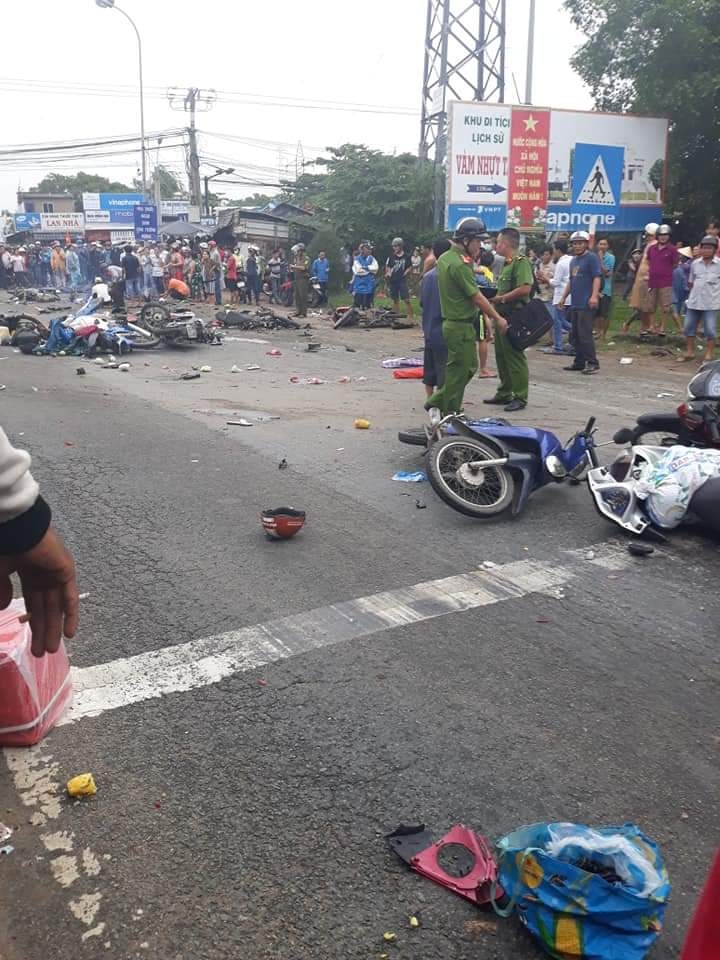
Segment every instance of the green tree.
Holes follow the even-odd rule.
[[[174,199],[186,196],[186,192],[180,182],[174,174],[164,166],[158,164],[154,169],[152,177],[159,178],[161,199]],[[141,192],[142,188],[142,180],[135,179],[132,184],[137,192]]]
[[[720,101],[717,78],[720,73],[720,0],[654,0],[644,4],[634,0],[564,0],[572,21],[588,38],[572,58],[573,66],[590,87],[598,110],[628,111],[670,118],[667,211],[681,211],[699,230],[708,214],[720,212],[720,178],[714,175],[720,163]]]
[[[82,192],[117,192],[124,193],[131,192],[131,188],[126,184],[108,179],[102,176],[81,172],[71,175],[59,174],[50,174],[45,177],[34,187],[29,188],[29,192],[72,193],[74,200],[74,207],[77,212],[82,211]]]
[[[346,144],[329,150],[330,157],[317,159],[314,165],[326,168],[324,173],[304,173],[296,182],[284,184],[283,197],[297,204],[309,204],[326,212],[322,216],[331,222],[342,244],[353,246],[366,237],[375,245],[377,256],[384,257],[389,250],[391,238],[402,235],[408,248],[433,234],[433,164],[407,153],[392,155],[357,144]]]

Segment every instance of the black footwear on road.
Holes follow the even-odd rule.
[[[500,405],[504,406],[508,401],[494,397],[491,398],[487,398],[483,399],[483,403],[491,405]]]
[[[526,402],[516,398],[516,399],[511,400],[508,404],[503,407],[506,412],[513,412],[525,409],[527,405]]]
[[[570,365],[572,366],[567,366],[562,368],[563,370],[568,371],[578,372],[582,372],[584,371],[584,367],[574,366],[576,365]]]

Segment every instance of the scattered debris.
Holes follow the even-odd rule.
[[[659,399],[670,398],[671,398],[675,395],[671,392],[662,392],[657,394],[657,398]]]
[[[368,378],[364,376],[360,376],[355,379],[355,382],[360,383],[362,383],[367,382]]]
[[[118,364],[118,369],[122,372],[129,372],[129,371],[131,367],[130,363],[126,362],[125,362]]]
[[[181,374],[178,379],[185,381],[199,379],[202,375],[198,372],[186,372]]]
[[[496,900],[504,897],[504,892],[498,885],[493,893],[493,886],[497,880],[497,865],[493,856],[491,844],[487,838],[458,823],[442,839],[434,841],[424,824],[409,826],[401,824],[396,830],[385,836],[389,846],[411,869],[443,886],[447,887],[460,896],[478,905],[489,903],[492,894]]]
[[[226,421],[226,425],[235,425],[249,427],[253,426],[253,423],[246,419],[242,418],[238,420],[230,420]]]
[[[416,509],[423,510],[427,508],[427,506],[425,502],[418,499],[416,499],[415,502]]]
[[[591,561],[595,559],[595,552],[592,550],[588,550],[585,555],[585,559],[589,561]]]
[[[356,349],[353,347],[346,345],[345,348],[346,352],[350,352],[352,353],[356,352]]]
[[[68,447],[72,447],[75,445],[74,442],[68,440],[64,440],[64,445]]]
[[[261,369],[260,365],[255,364],[251,364],[251,365],[246,366],[246,370],[251,371],[259,370]]]
[[[310,352],[314,353],[318,352],[321,348],[321,344],[318,342],[311,342],[307,344],[306,352]]]
[[[356,418],[353,425],[356,429],[365,430],[369,429],[371,426],[371,422],[364,418]]]
[[[649,544],[639,541],[631,541],[627,548],[629,553],[634,556],[648,556],[654,553],[654,547]]]
[[[341,377],[339,377],[337,382],[339,383],[343,383],[343,384],[351,382],[351,377],[345,375]]]
[[[99,366],[103,366],[105,365],[105,361],[102,357],[98,357],[93,360],[94,364]]]
[[[269,356],[274,357],[278,357],[282,356],[282,352],[278,349],[277,348],[273,348],[272,350],[266,352],[266,355]]]
[[[409,917],[409,926],[414,929],[420,928],[420,920],[414,915]]]
[[[241,372],[239,367],[235,364],[233,364],[230,370],[231,373],[237,373]]]
[[[14,851],[14,846],[10,845],[6,845],[0,848],[0,855],[4,855],[7,856],[11,855]]]
[[[410,358],[405,357],[401,358],[391,358],[381,361],[381,366],[386,369],[415,368],[421,368],[424,366],[424,362],[423,358],[413,357]]]
[[[298,375],[292,375],[294,376],[289,377],[289,382],[292,383],[299,383],[300,379]]]
[[[301,530],[305,523],[306,512],[287,507],[280,507],[263,511],[261,518],[263,528],[268,536],[275,539],[290,539]]]
[[[212,367],[209,365],[202,365],[199,369],[201,374],[202,373],[208,373],[212,372]]]
[[[627,357],[621,357],[618,362],[622,365],[628,365],[633,363],[633,358]]]
[[[33,386],[32,385],[31,390],[36,393],[39,392],[39,388],[35,387],[37,386]]]
[[[80,594],[79,595],[79,600],[84,600],[88,599],[91,595],[90,592],[85,592]]]
[[[281,470],[287,469],[288,465],[287,459],[286,458],[282,458],[278,465],[278,469]]]
[[[85,797],[94,796],[97,792],[97,788],[92,773],[86,773],[75,776],[67,782],[66,787],[69,796],[74,797]]]
[[[0,391],[7,389],[7,388],[5,384],[1,384],[3,385],[0,385]]]
[[[383,939],[385,942],[392,943],[396,942],[398,936],[393,932],[388,931],[383,934]]]
[[[424,370],[423,366],[418,368],[400,369],[395,369],[393,372],[393,378],[399,380],[409,380],[422,379],[424,375]]]
[[[79,375],[86,375],[86,369],[83,367],[79,367],[77,368],[76,369],[76,374]]]
[[[316,377],[305,378],[305,383],[311,385],[317,385],[326,384],[327,382],[326,380]]]
[[[3,843],[10,838],[13,832],[12,828],[0,822],[0,843]]]
[[[405,482],[423,482],[427,481],[427,475],[422,471],[398,471],[393,476],[391,480]]]
[[[486,560],[481,563],[481,567],[485,569],[493,569],[495,568],[499,565],[492,561]]]

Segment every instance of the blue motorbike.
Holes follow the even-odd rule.
[[[433,432],[426,455],[428,480],[439,497],[456,510],[473,518],[488,518],[510,510],[513,515],[519,513],[533,492],[548,484],[566,481],[578,483],[587,469],[599,465],[595,447],[594,432],[595,418],[590,418],[584,429],[575,433],[564,446],[551,431],[514,425],[502,419],[490,418],[471,420],[459,415],[452,415],[443,419]]]

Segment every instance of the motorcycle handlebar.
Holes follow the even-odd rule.
[[[583,432],[588,435],[593,431],[596,422],[596,418],[594,416],[589,419]]]

